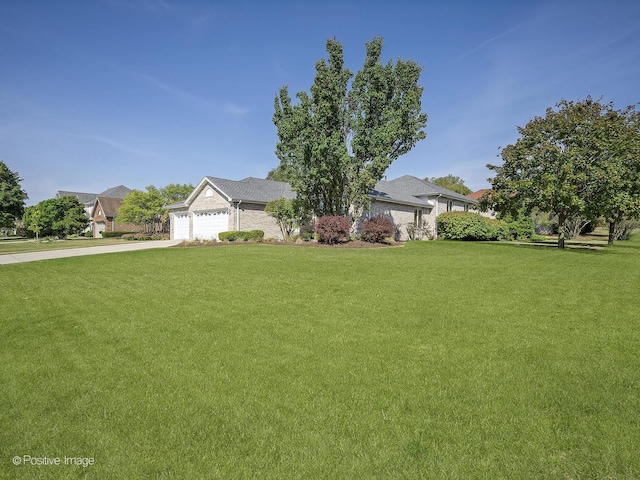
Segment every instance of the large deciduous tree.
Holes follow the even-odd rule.
[[[25,205],[25,201],[28,197],[25,191],[21,188],[20,183],[22,180],[19,176],[18,172],[11,171],[4,162],[0,161],[0,229],[5,228],[11,229],[14,228],[15,220],[21,218],[24,212]]]
[[[413,61],[400,59],[383,64],[381,58],[383,38],[375,38],[366,44],[365,64],[355,76],[344,66],[342,45],[335,39],[328,40],[326,46],[329,58],[316,62],[316,77],[309,93],[302,91],[297,94],[298,103],[292,105],[287,86],[282,87],[275,99],[275,111],[273,119],[278,135],[276,154],[280,160],[279,166],[269,174],[269,178],[289,181],[296,192],[298,201],[308,210],[317,215],[347,215],[352,207],[351,213],[354,219],[369,205],[368,194],[394,160],[411,150],[418,141],[425,138],[426,114],[421,112],[421,97],[423,89],[418,83],[422,68]]]
[[[529,212],[536,208],[540,211],[554,213],[558,218],[558,246],[564,249],[565,231],[564,225],[567,220],[576,218],[593,219],[602,216],[612,219],[637,215],[638,175],[637,160],[639,152],[638,143],[637,117],[632,106],[624,111],[616,111],[611,103],[605,104],[588,97],[584,100],[575,102],[563,100],[556,104],[558,111],[548,107],[545,117],[536,117],[523,127],[518,127],[520,137],[515,144],[506,146],[501,153],[503,165],[486,165],[497,174],[490,179],[492,190],[489,202],[496,211],[514,213],[522,209]]]
[[[117,221],[124,223],[131,223],[142,226],[149,232],[154,231],[156,224],[161,224],[167,221],[168,217],[168,212],[165,206],[186,199],[193,190],[192,184],[170,184],[159,189],[152,185],[146,187],[146,191],[134,190],[125,197],[122,204],[118,210]]]
[[[83,206],[75,196],[65,196],[57,199],[48,199],[26,209],[23,218],[23,222],[27,230],[34,232],[36,235],[65,237],[82,232],[87,226],[89,222]]]
[[[597,152],[601,158],[593,172],[594,178],[589,195],[589,208],[592,216],[600,216],[609,223],[609,234],[608,243],[611,244],[616,238],[617,226],[623,222],[640,217],[640,115],[632,105],[622,110],[615,110],[611,103],[603,108],[603,113],[595,126],[592,138],[592,150]]]

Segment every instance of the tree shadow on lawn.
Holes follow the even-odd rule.
[[[565,241],[565,250],[585,253],[592,252],[602,252],[607,247],[606,242],[602,243],[571,241]],[[532,248],[545,249],[553,249],[560,250],[557,245],[557,242],[544,241],[542,242],[532,242],[510,241],[497,241],[495,242],[486,242],[495,245],[499,245],[506,247],[519,248],[523,246]]]

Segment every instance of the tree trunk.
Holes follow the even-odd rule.
[[[564,249],[565,247],[565,230],[564,226],[566,218],[566,214],[560,213],[558,216],[558,243],[557,245],[559,249]]]
[[[611,221],[610,220],[609,225],[608,244],[611,245],[613,244],[615,236],[615,231],[616,223],[615,221]]]

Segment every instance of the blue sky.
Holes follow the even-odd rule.
[[[483,1],[420,2],[416,1],[261,1],[93,0],[79,1],[0,0],[0,159],[21,176],[31,204],[53,196],[59,190],[98,192],[120,184],[139,189],[151,184],[196,183],[205,175],[234,179],[264,176],[279,163],[275,156],[276,130],[271,120],[275,93],[286,83],[292,93],[310,89],[317,59],[326,58],[325,41],[335,36],[344,46],[346,65],[355,73],[363,63],[366,42],[375,36],[384,36],[383,59],[410,58],[424,67],[420,82],[424,88],[423,109],[428,115],[427,138],[393,164],[387,172],[390,178],[408,174],[424,177],[458,174],[472,190],[488,187],[486,163],[498,163],[499,148],[517,140],[517,128],[563,98],[576,101],[588,95],[614,102],[617,108],[640,102],[640,1]]]

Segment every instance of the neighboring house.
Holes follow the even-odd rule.
[[[102,232],[121,231],[135,232],[140,231],[140,226],[130,223],[118,223],[116,218],[119,209],[123,202],[123,198],[99,196],[95,199],[91,212],[92,228],[92,235],[97,238],[102,238]]]
[[[261,179],[250,177],[239,181],[222,179],[215,177],[204,177],[185,201],[166,206],[170,213],[171,239],[195,240],[218,239],[218,234],[222,231],[259,229],[265,231],[265,237],[272,238],[280,236],[280,231],[274,219],[263,210],[269,201],[283,197],[291,199],[295,198],[295,194],[288,183]],[[475,206],[477,202],[463,195],[412,176],[404,176],[394,180],[378,182],[370,194],[372,205],[362,218],[385,215],[392,219],[398,229],[397,236],[402,240],[408,239],[407,226],[411,224],[427,224],[432,233],[436,235],[435,218],[441,213],[447,211],[466,211]]]
[[[92,211],[98,196],[106,197],[110,197],[122,199],[133,190],[120,184],[119,186],[110,188],[99,194],[79,192],[63,191],[58,191],[55,196],[56,199],[66,196],[75,196],[84,206],[85,212],[91,223],[85,231],[93,231],[93,226],[91,218],[92,216]]]
[[[481,197],[487,194],[487,196],[492,189],[481,189],[467,195],[470,198],[474,200],[479,201]],[[497,213],[493,210],[489,210],[485,212],[477,211],[480,215],[490,218],[495,218]]]

